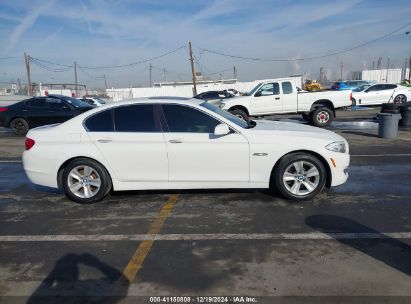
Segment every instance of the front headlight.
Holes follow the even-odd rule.
[[[225,107],[225,103],[221,102],[219,105],[219,109],[220,107],[221,109]]]
[[[337,141],[339,142],[334,142],[327,145],[325,148],[328,150],[335,152],[345,153],[346,151],[346,147],[345,142],[341,141]]]

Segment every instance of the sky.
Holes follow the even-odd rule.
[[[411,4],[410,0],[351,0],[335,1],[248,0],[33,0],[0,0],[0,82],[27,81],[24,63],[24,52],[44,62],[31,62],[32,81],[46,83],[74,83],[74,60],[78,65],[78,80],[89,87],[104,88],[104,74],[109,87],[149,86],[149,62],[118,68],[101,69],[96,67],[123,65],[143,61],[177,49],[174,53],[151,61],[152,69],[152,82],[190,80],[191,72],[187,42],[192,41],[196,69],[206,77],[214,79],[233,78],[235,65],[238,78],[243,81],[303,74],[318,79],[321,66],[330,80],[339,78],[341,61],[343,65],[343,78],[349,78],[352,72],[370,68],[381,57],[385,69],[388,58],[392,67],[404,67],[406,58],[411,55],[411,33],[407,35],[405,31],[411,31],[411,24],[386,38],[349,52],[324,58],[282,62],[247,60],[222,56],[208,52],[203,49],[239,56],[257,58],[296,58],[313,57],[351,48],[375,39],[391,32],[410,22]],[[52,65],[56,62],[64,66]]]

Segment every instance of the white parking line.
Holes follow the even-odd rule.
[[[398,157],[411,156],[411,154],[365,154],[361,155],[349,155],[352,157],[391,157],[393,156]]]
[[[347,239],[385,239],[389,238],[398,239],[411,239],[411,232],[368,233],[329,233],[314,232],[310,233],[266,233],[258,234],[224,234],[220,233],[216,234],[142,234],[128,235],[124,234],[118,235],[35,235],[6,235],[0,236],[0,242],[61,242],[84,241],[145,241],[149,240],[156,241],[180,241],[235,240],[314,240]]]

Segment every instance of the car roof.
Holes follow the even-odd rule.
[[[194,105],[199,105],[205,102],[203,101],[205,100],[199,100],[194,98],[174,97],[166,97],[156,98],[150,97],[146,97],[144,98],[140,98],[121,100],[123,101],[114,102],[103,106],[100,108],[107,107],[113,107],[121,105],[127,105],[143,103],[142,104],[148,103],[146,104],[151,104],[155,103],[155,99],[156,100],[162,101],[159,103],[166,104],[171,104]]]

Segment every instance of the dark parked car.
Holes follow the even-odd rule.
[[[210,103],[214,104],[218,104],[221,100],[234,97],[235,96],[227,91],[207,91],[194,96],[194,98],[204,100]]]
[[[60,123],[70,119],[75,116],[88,110],[94,108],[91,105],[75,98],[61,95],[49,95],[45,97],[34,97],[27,99],[6,107],[0,107],[0,126],[12,128],[13,133],[20,135],[26,134],[30,128],[51,124]]]

